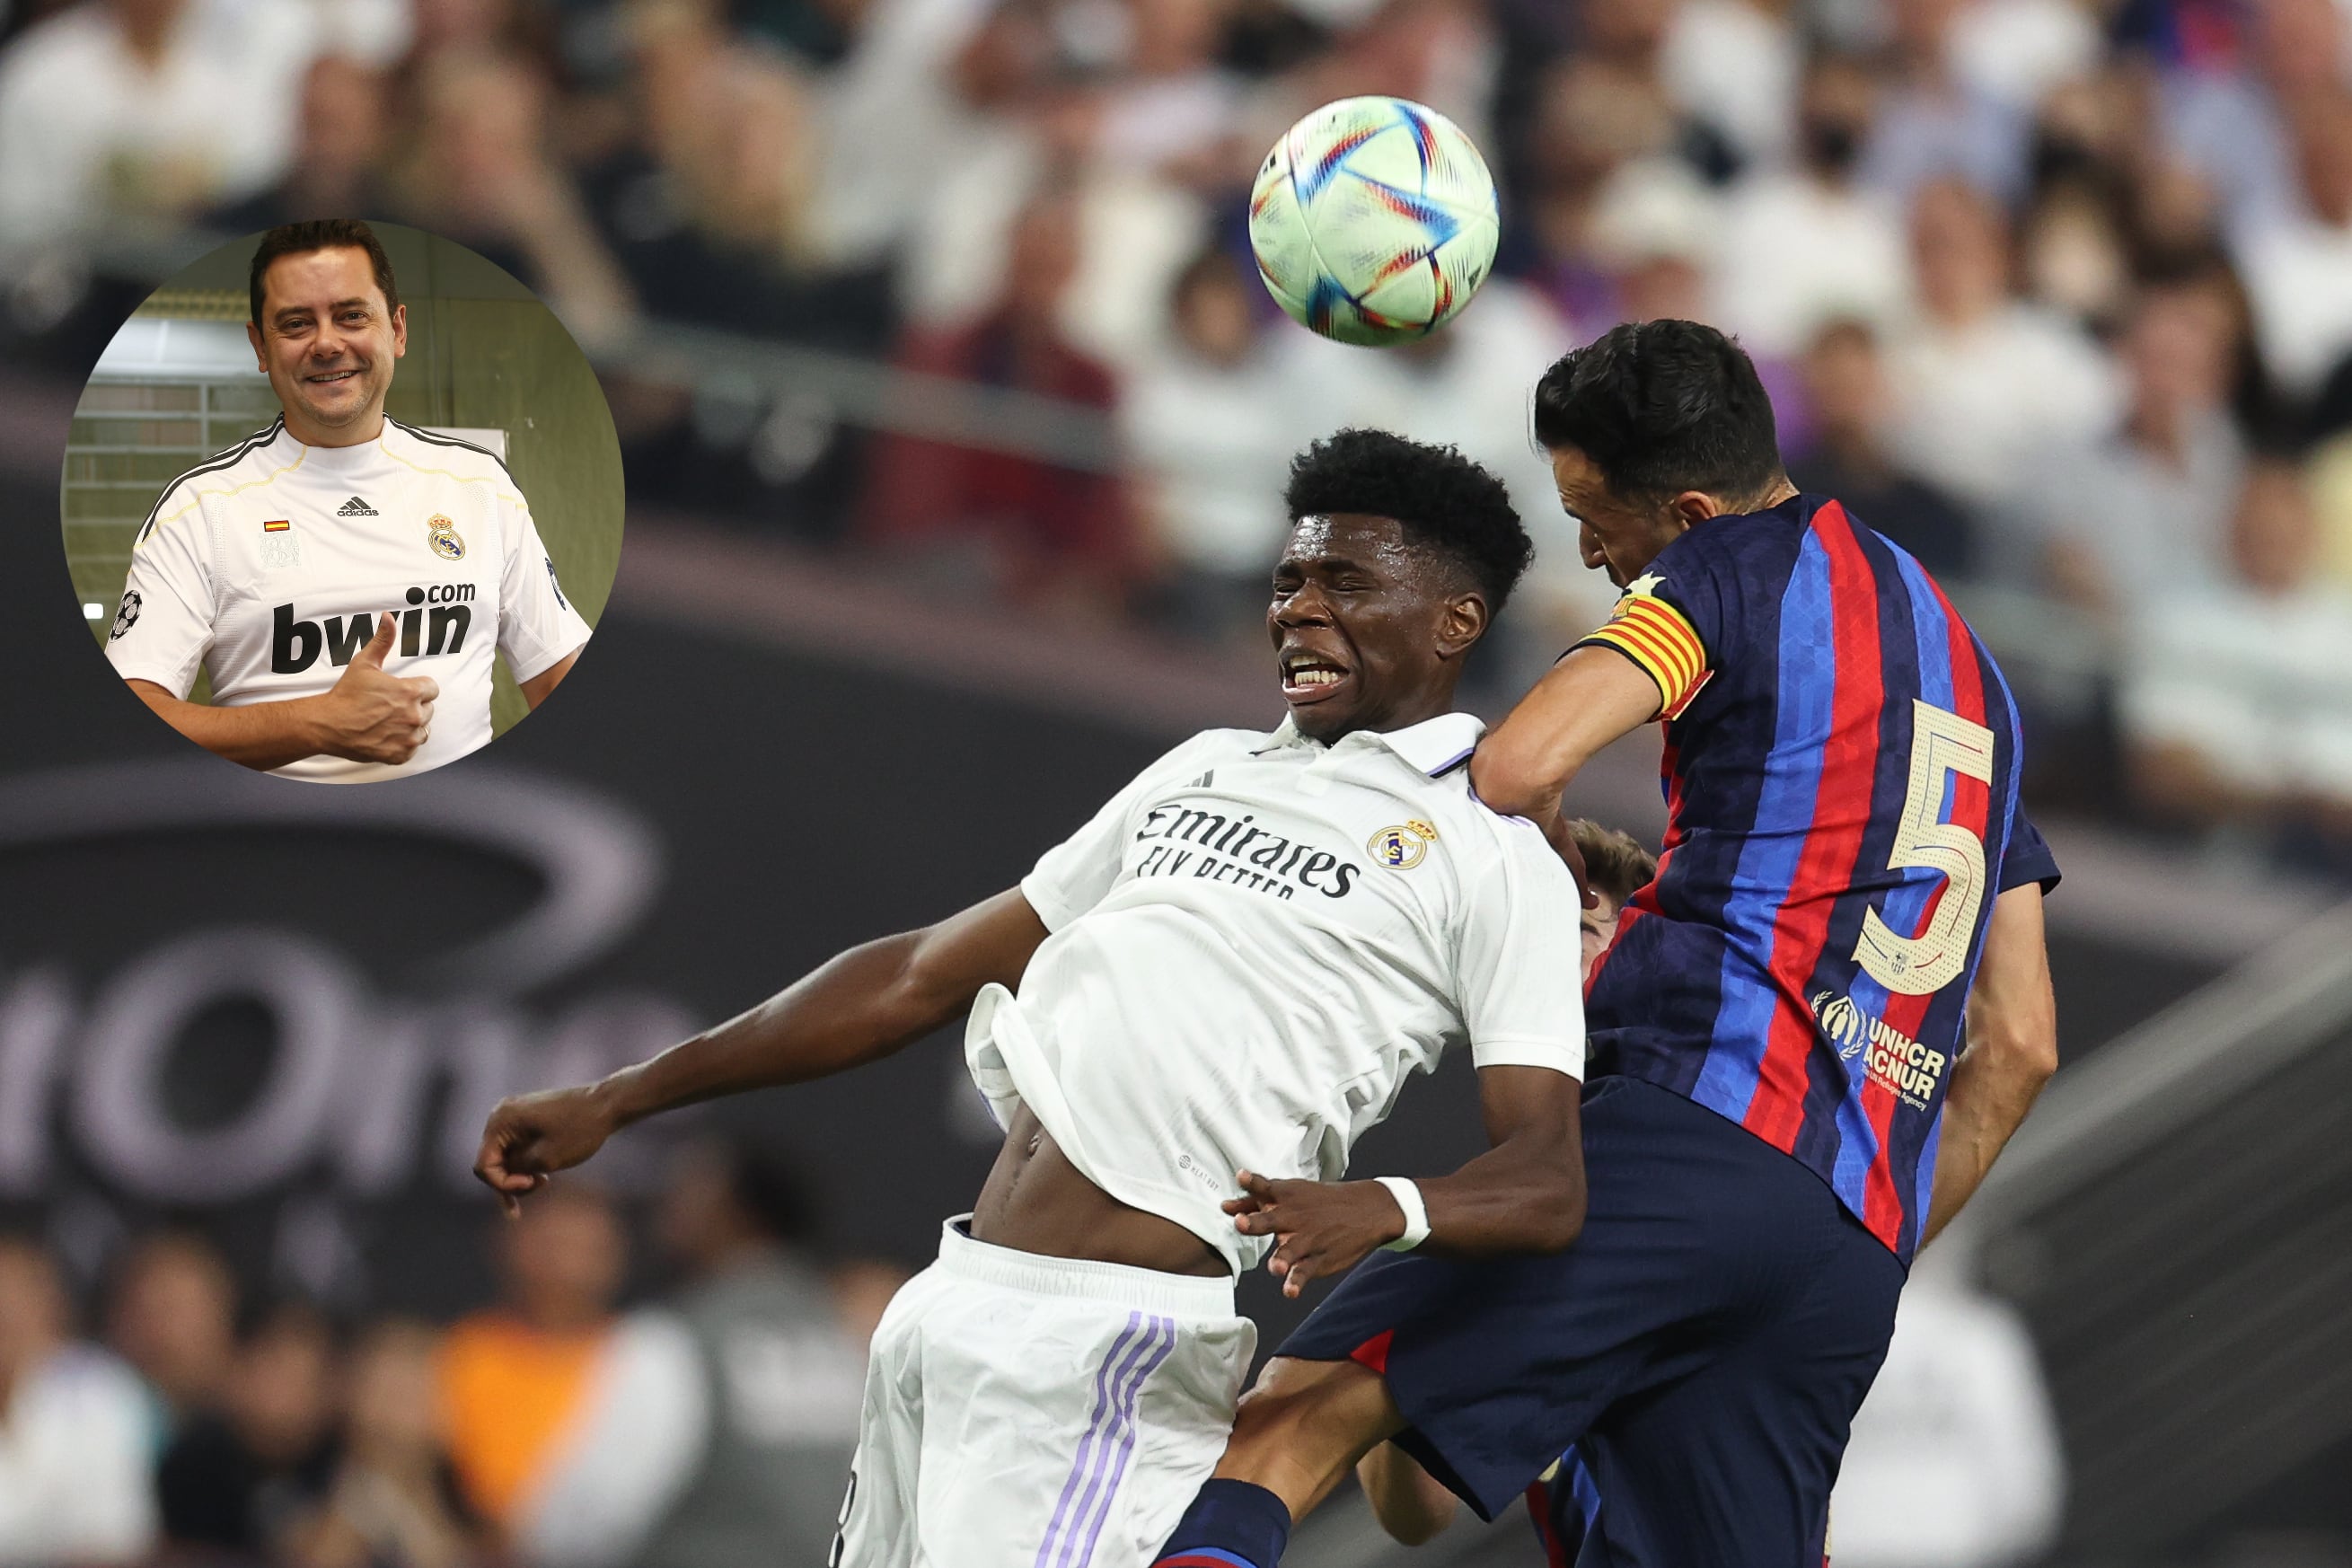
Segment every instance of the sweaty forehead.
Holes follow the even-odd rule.
[[[1321,562],[1348,562],[1402,574],[1412,568],[1422,554],[1407,539],[1402,525],[1392,518],[1354,513],[1311,514],[1296,520],[1284,549],[1285,563],[1302,565]]]

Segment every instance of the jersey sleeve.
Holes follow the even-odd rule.
[[[1060,844],[1046,851],[1020,883],[1021,890],[1049,931],[1057,931],[1088,911],[1108,894],[1122,872],[1134,810],[1146,795],[1170,780],[1183,776],[1188,768],[1204,768],[1213,749],[1211,734],[1194,736],[1155,761],[1107,802],[1085,825]]]
[[[1457,947],[1458,998],[1476,1067],[1535,1065],[1581,1079],[1585,1067],[1580,895],[1574,879],[1537,830],[1522,822],[1499,820],[1500,863],[1494,875],[1474,879]]]
[[[120,677],[152,681],[182,700],[186,700],[213,640],[216,613],[207,522],[200,504],[181,489],[167,492],[134,545],[125,587],[109,633],[107,655]]]
[[[1627,586],[1605,625],[1574,645],[1607,647],[1629,658],[1656,683],[1661,692],[1661,720],[1678,718],[1737,646],[1739,598],[1738,564],[1704,523],[1685,532],[1655,558],[1647,571]]]
[[[529,681],[585,644],[593,632],[563,594],[552,562],[524,502],[501,499],[499,505],[509,510],[506,555],[502,567],[498,643],[518,681]]]
[[[2040,831],[2021,808],[2017,813],[2000,868],[1998,890],[2003,892],[2032,883],[2039,883],[2045,894],[2054,889],[2063,878],[2053,854]]]

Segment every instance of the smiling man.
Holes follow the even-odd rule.
[[[250,263],[248,337],[283,410],[269,426],[172,481],[142,525],[107,653],[133,692],[183,734],[223,757],[293,778],[351,784],[420,773],[467,754],[489,742],[493,650],[501,651],[534,709],[567,674],[591,631],[564,596],[520,491],[502,461],[483,448],[389,419],[383,405],[407,342],[406,313],[383,247],[364,222],[318,219],[269,230]],[[211,677],[211,705],[187,700],[200,667]]]
[[[1387,1245],[1469,1258],[1568,1246],[1583,1213],[1577,1089],[1582,1057],[1575,882],[1535,827],[1486,811],[1468,792],[1465,765],[1481,726],[1451,708],[1463,664],[1529,561],[1529,542],[1500,482],[1456,453],[1366,430],[1316,443],[1294,466],[1286,496],[1295,524],[1274,577],[1267,632],[1287,717],[1274,731],[1208,731],[1155,762],[1013,889],[934,925],[851,949],[751,1012],[596,1084],[509,1100],[491,1114],[477,1172],[511,1204],[642,1117],[726,1093],[814,1079],[881,1058],[968,1014],[966,1061],[1008,1135],[972,1213],[947,1223],[939,1261],[898,1293],[877,1334],[836,1567],[1080,1568],[1145,1562],[1217,1459],[1254,1348],[1255,1328],[1234,1312],[1233,1279],[1272,1245],[1243,1209],[1340,1175],[1355,1138],[1389,1114],[1407,1076],[1468,1045],[1494,1147],[1450,1176],[1318,1186],[1322,1218],[1286,1239],[1273,1258],[1292,1293]]]

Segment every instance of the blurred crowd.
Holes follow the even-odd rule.
[[[165,1228],[129,1241],[93,1291],[75,1291],[54,1252],[28,1235],[0,1236],[0,1564],[199,1563],[206,1568],[753,1568],[824,1561],[856,1436],[866,1340],[902,1274],[880,1263],[821,1266],[807,1246],[814,1215],[791,1171],[744,1142],[697,1145],[678,1161],[651,1221],[665,1291],[623,1310],[632,1232],[608,1196],[583,1182],[552,1185],[495,1235],[499,1299],[446,1326],[394,1317],[352,1322],[304,1300],[243,1300],[226,1259],[197,1230]]]
[[[1356,422],[1456,444],[1507,479],[1542,552],[1490,689],[1504,693],[1607,610],[1527,437],[1528,389],[1555,354],[1622,320],[1696,316],[1738,334],[1767,376],[1793,471],[1920,555],[2003,653],[2044,741],[2041,794],[2247,853],[2352,860],[2352,0],[14,0],[0,76],[0,330],[25,361],[74,369],[189,240],[334,211],[416,223],[478,248],[536,287],[604,363],[635,499],[820,542],[911,581],[1080,620],[1142,620],[1208,642],[1244,637],[1261,609],[1286,459],[1310,437]],[[1498,271],[1458,321],[1423,342],[1377,353],[1327,344],[1281,320],[1252,274],[1242,222],[1247,181],[1283,126],[1316,103],[1360,91],[1406,95],[1451,114],[1486,150],[1503,188]],[[770,346],[784,370],[764,380],[709,349],[711,331]]]

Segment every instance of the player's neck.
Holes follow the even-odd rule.
[[[385,416],[381,405],[347,426],[335,428],[323,428],[315,425],[293,406],[283,405],[285,430],[304,447],[330,448],[359,447],[378,441],[383,433]]]

